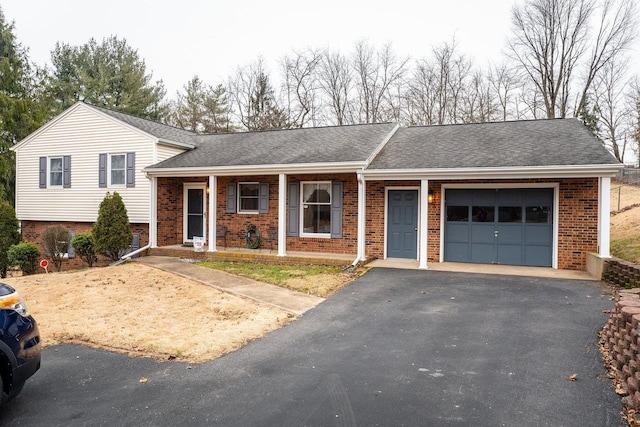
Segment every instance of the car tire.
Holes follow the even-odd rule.
[[[8,395],[5,391],[4,386],[4,381],[3,374],[5,373],[0,372],[0,406],[4,405],[7,401],[8,399]]]

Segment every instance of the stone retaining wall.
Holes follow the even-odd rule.
[[[640,410],[640,327],[640,288],[621,290],[614,311],[602,332],[602,344],[608,350],[615,373],[622,389],[629,394],[625,399],[625,404],[632,409]]]
[[[606,261],[604,266],[602,279],[610,284],[620,286],[624,288],[640,288],[640,265],[625,261],[615,258]]]

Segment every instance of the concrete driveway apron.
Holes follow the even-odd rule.
[[[42,369],[28,382],[22,394],[0,413],[0,425],[207,425],[252,426],[401,426],[431,425],[518,426],[601,426],[622,425],[620,400],[606,376],[597,346],[598,333],[608,317],[603,311],[614,306],[597,282],[411,270],[375,269],[288,326],[215,361],[199,365],[139,359],[76,346],[58,346],[44,351]],[[575,373],[577,381],[568,380]]]

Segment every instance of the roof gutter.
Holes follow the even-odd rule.
[[[216,166],[212,167],[168,168],[145,168],[141,171],[152,177],[175,177],[198,176],[207,176],[211,175],[222,176],[249,175],[277,175],[283,173],[287,174],[306,173],[355,173],[362,170],[364,163],[360,161],[356,162],[324,163],[314,163],[289,165],[285,164],[265,165]]]
[[[512,179],[535,178],[580,178],[597,176],[602,177],[613,177],[625,166],[621,164],[607,165],[572,165],[513,167],[476,168],[449,168],[409,169],[400,170],[394,169],[377,169],[363,170],[362,174],[366,180],[383,179],[413,180],[422,179]]]

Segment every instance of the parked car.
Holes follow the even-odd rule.
[[[40,367],[41,357],[40,333],[35,319],[29,313],[24,302],[12,286],[0,283],[0,404],[12,399],[20,393],[27,379],[31,377]]]

